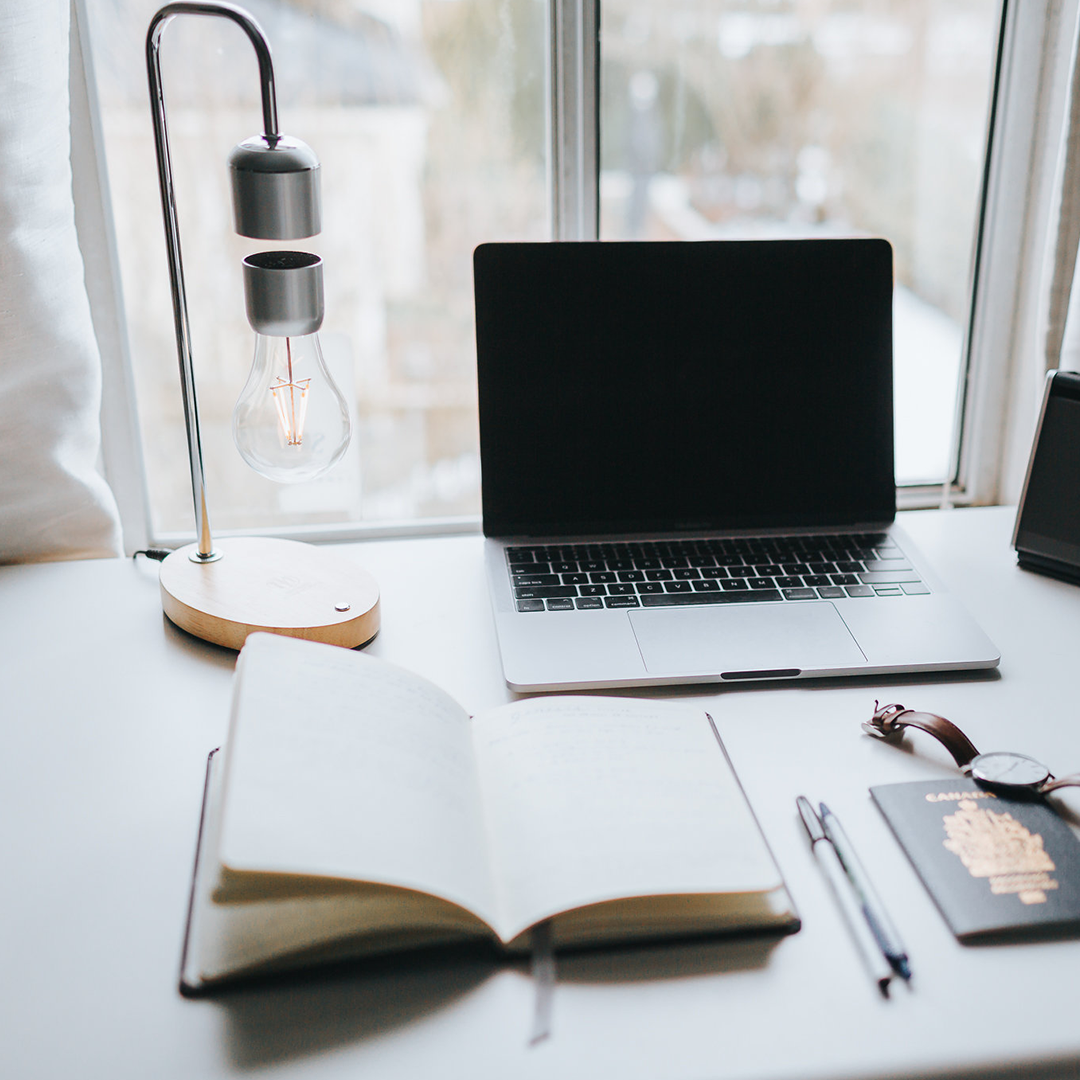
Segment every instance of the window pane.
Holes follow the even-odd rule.
[[[323,233],[312,239],[279,244],[237,237],[232,230],[226,159],[232,146],[262,129],[255,53],[238,27],[220,18],[181,16],[164,31],[162,58],[212,524],[218,529],[332,522],[403,520],[480,513],[472,306],[471,249],[482,240],[549,238],[545,118],[545,0],[247,0],[273,46],[281,130],[312,145],[322,162]],[[87,0],[155,529],[173,531],[192,529],[191,493],[143,51],[144,33],[160,0]],[[240,265],[244,255],[275,246],[317,252],[325,262],[326,317],[320,336],[328,365],[353,409],[353,444],[336,469],[309,483],[278,485],[249,470],[231,442],[231,412],[252,363],[255,336],[246,322]]]
[[[886,237],[894,245],[897,282],[894,310],[897,483],[939,482],[952,474],[950,434],[970,298],[970,275],[1000,10],[1000,0],[679,0],[661,5],[644,0],[604,0],[602,12],[601,235],[610,239],[690,239],[867,233]]]

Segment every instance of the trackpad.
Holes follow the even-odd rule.
[[[790,603],[644,610],[628,613],[644,662],[649,673],[730,675],[771,672],[795,673],[806,670],[865,666],[866,659],[834,606],[826,602]]]

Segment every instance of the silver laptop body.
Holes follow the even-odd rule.
[[[911,542],[895,525],[892,416],[892,255],[888,243],[873,238],[786,241],[514,244],[482,245],[474,255],[484,521],[487,575],[506,680],[518,691],[808,678],[994,667],[998,651],[933,574]]]

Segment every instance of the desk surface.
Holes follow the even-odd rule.
[[[870,784],[956,776],[954,765],[929,739],[906,753],[863,737],[858,726],[879,698],[939,712],[960,722],[980,748],[1020,749],[1063,773],[1080,769],[1075,676],[1080,654],[1080,589],[1020,571],[1010,549],[1010,509],[905,513],[902,524],[1003,652],[999,673],[655,692],[700,702],[712,712],[805,922],[802,932],[774,943],[746,939],[597,953],[561,959],[550,1040],[527,1047],[533,991],[526,972],[469,958],[399,961],[186,1002],[175,987],[206,753],[225,735],[233,654],[187,637],[162,618],[154,566],[116,560],[0,568],[0,641],[4,694],[0,795],[3,871],[0,875],[0,1075],[15,1078],[208,1078],[268,1073],[288,1077],[836,1077],[989,1072],[1022,1067],[1024,1077],[1080,1072],[1080,1027],[1075,1010],[1080,941],[966,948],[953,939],[867,795]],[[471,711],[507,701],[485,592],[480,537],[375,542],[341,549],[371,569],[383,588],[384,628],[370,650],[438,681]],[[886,1001],[875,995],[811,857],[793,802],[803,792],[838,811],[910,949],[915,978]]]

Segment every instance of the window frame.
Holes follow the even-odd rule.
[[[945,484],[897,488],[898,508],[990,504],[1017,497],[1033,428],[1043,370],[1029,358],[1037,347],[1043,289],[1042,272],[1054,218],[1079,0],[1001,0],[999,50],[991,100],[977,234],[972,258],[970,307],[953,439],[955,468]],[[194,532],[154,532],[143,458],[88,27],[86,0],[72,0],[72,159],[77,225],[87,269],[86,279],[103,365],[103,471],[118,496],[127,552],[149,545],[170,547],[191,541]],[[600,0],[548,0],[549,180],[553,240],[597,240],[599,219]],[[479,532],[480,516],[247,530],[242,532],[321,542]]]

